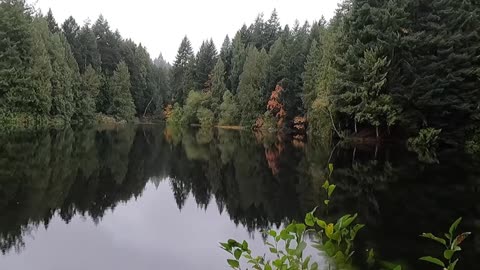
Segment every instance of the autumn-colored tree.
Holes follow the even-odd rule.
[[[173,110],[173,105],[171,104],[167,104],[164,109],[163,113],[164,117],[166,120],[170,118],[172,116]]]
[[[278,84],[277,85],[275,89],[271,94],[267,104],[267,110],[277,119],[277,123],[276,123],[278,128],[282,127],[283,125],[287,114],[285,110],[284,105],[281,101],[281,95],[284,90],[282,86]]]

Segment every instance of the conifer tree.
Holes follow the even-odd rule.
[[[214,68],[212,73],[211,84],[211,91],[212,103],[211,107],[213,112],[217,115],[222,98],[224,94],[227,89],[225,83],[225,66],[221,58],[219,58]]]
[[[172,101],[178,102],[182,105],[185,100],[189,91],[193,89],[194,62],[194,58],[193,51],[191,44],[187,37],[184,37],[178,50],[178,52],[172,68],[172,86],[173,96],[171,97]]]
[[[229,37],[228,34],[225,38],[221,48],[219,57],[223,62],[225,66],[225,81],[227,88],[231,89],[230,77],[232,70],[232,64],[233,50],[231,42]]]
[[[220,110],[219,115],[219,124],[222,125],[236,125],[239,123],[240,113],[235,97],[229,90],[226,90],[224,94],[223,95],[223,101],[220,106],[219,109]]]
[[[242,41],[241,33],[238,31],[232,43],[232,66],[231,73],[229,79],[232,91],[232,93],[236,94],[239,82],[240,75],[242,74],[245,61],[246,57],[246,52],[245,45]]]
[[[81,73],[83,73],[88,66],[90,66],[97,71],[101,71],[101,58],[98,49],[97,45],[97,41],[94,33],[88,23],[81,28],[78,32],[77,38],[73,42],[73,46],[71,41],[69,41],[71,47],[78,64]],[[76,45],[79,48],[75,48]]]
[[[268,55],[264,49],[259,51],[253,46],[249,46],[243,72],[240,77],[240,81],[238,89],[238,100],[241,113],[241,125],[252,125],[257,117],[264,112],[266,104],[266,98],[264,97],[266,76],[268,61]]]
[[[36,17],[33,22],[32,27],[33,46],[32,49],[32,60],[31,76],[33,87],[35,90],[36,101],[34,106],[33,103],[31,110],[33,114],[38,114],[44,116],[48,116],[51,108],[51,97],[52,87],[51,83],[52,71],[50,60],[47,48],[49,41],[50,35],[47,22],[44,18]]]
[[[23,112],[30,112],[29,105],[35,98],[31,85],[30,74],[30,69],[32,62],[32,47],[31,20],[30,11],[23,0],[8,0],[4,1],[0,1],[0,55],[1,59],[0,64],[0,114]]]
[[[130,90],[131,86],[130,81],[130,76],[127,65],[123,61],[118,64],[117,70],[116,68],[110,82],[109,87],[111,89],[112,99],[112,103],[109,109],[110,114],[125,120],[130,120],[134,118],[135,112],[135,107],[132,96]]]
[[[98,74],[95,69],[91,68],[93,67],[88,65],[84,72],[81,76],[81,83],[80,88],[75,98],[76,108],[74,118],[78,121],[92,121],[94,118],[96,110],[96,106],[95,101],[100,89],[102,83]]]
[[[204,89],[205,85],[209,79],[209,75],[210,75],[217,61],[217,52],[214,44],[212,39],[204,41],[201,46],[196,58],[195,72],[196,82],[196,89]]]
[[[51,9],[48,10],[46,18],[48,24],[48,28],[51,33],[59,33],[60,31],[60,29],[54,17]]]

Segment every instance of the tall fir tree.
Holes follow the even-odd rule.
[[[212,39],[204,41],[201,46],[198,53],[197,53],[195,69],[196,89],[201,89],[205,88],[205,85],[209,79],[209,77],[216,63],[217,59],[217,51],[214,44]]]
[[[212,103],[211,108],[215,115],[218,115],[219,109],[220,104],[225,91],[227,91],[227,88],[225,82],[225,66],[221,58],[219,58],[213,70],[211,80],[211,89]]]
[[[267,73],[268,55],[264,49],[258,51],[253,45],[248,48],[247,56],[242,74],[240,77],[240,81],[238,89],[238,99],[241,116],[241,125],[253,125],[257,117],[265,112],[266,103],[266,99],[263,94],[265,91],[265,81]]]
[[[132,96],[130,90],[131,85],[130,82],[130,76],[127,65],[123,61],[118,64],[118,66],[111,77],[111,81],[109,85],[112,95],[112,103],[109,109],[109,113],[121,119],[126,120],[130,120],[134,118],[135,112],[135,107]]]
[[[30,9],[26,6],[25,1],[17,0],[0,1],[0,114],[17,113],[28,113],[30,110],[30,104],[35,98],[31,85],[30,74],[30,68],[32,64],[32,48],[33,44],[31,29],[31,20]]]
[[[229,79],[232,71],[232,64],[233,50],[231,41],[228,35],[227,35],[223,41],[219,56],[222,61],[223,61],[225,68],[225,80],[227,88],[231,89],[231,84]]]
[[[242,40],[241,33],[238,31],[232,43],[232,64],[231,73],[229,79],[231,88],[233,94],[237,93],[237,90],[239,82],[240,75],[242,74],[244,65],[246,58],[246,51],[245,44]]]
[[[53,13],[51,9],[49,9],[48,13],[47,11],[46,19],[48,24],[48,28],[51,33],[59,33],[60,31],[60,29],[53,15]]]
[[[178,52],[172,68],[172,89],[173,93],[171,98],[172,102],[177,102],[183,104],[190,90],[193,90],[194,86],[193,76],[194,74],[194,62],[195,60],[192,47],[190,42],[187,37],[184,37],[178,50]]]

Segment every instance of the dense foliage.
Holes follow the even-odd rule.
[[[87,122],[95,120],[95,114],[99,112],[124,120],[130,120],[136,115],[150,114],[163,109],[164,95],[169,87],[167,77],[168,65],[155,65],[144,47],[121,37],[118,31],[112,31],[108,23],[101,15],[93,25],[86,23],[82,26],[78,25],[73,17],[69,17],[60,27],[56,22],[51,11],[45,16],[36,11],[22,0],[1,0],[0,5],[0,120],[3,124],[24,125],[47,123],[53,120],[58,123]]]
[[[285,112],[285,120],[281,128],[292,129],[294,117],[307,117],[310,135],[333,136],[354,136],[383,138],[392,137],[408,138],[416,135],[422,128],[442,129],[440,141],[450,143],[463,142],[476,135],[478,128],[480,91],[478,87],[480,61],[479,8],[473,1],[461,1],[439,0],[434,2],[423,0],[382,1],[374,0],[351,0],[342,2],[333,18],[328,23],[322,18],[319,22],[280,26],[276,11],[266,21],[261,14],[250,26],[243,25],[231,42],[227,35],[218,56],[214,54],[209,41],[204,42],[196,60],[191,49],[185,50],[186,41],[182,42],[176,62],[178,72],[192,74],[193,80],[187,76],[173,77],[173,85],[192,86],[188,89],[173,87],[172,102],[185,103],[180,97],[192,90],[201,91],[207,96],[211,88],[202,86],[212,79],[203,74],[215,59],[222,62],[225,74],[222,86],[216,88],[216,98],[222,95],[217,90],[229,91],[234,97],[226,95],[228,105],[235,101],[237,110],[234,123],[229,119],[230,125],[254,126],[267,120],[265,115],[272,117],[268,111],[268,98],[279,84],[282,88],[281,103]],[[216,123],[226,121],[216,112]],[[219,84],[217,72],[215,83]]]
[[[152,61],[145,47],[122,37],[118,31],[111,30],[107,20],[101,16],[91,26],[89,22],[80,27],[72,16],[59,26],[50,10],[45,17],[25,4],[24,0],[2,0],[0,4],[0,113],[2,122],[27,123],[54,119],[63,122],[91,120],[97,112],[121,118],[132,118],[131,107],[126,115],[112,109],[119,100],[124,104],[134,103],[133,115],[143,116],[162,112],[165,107],[178,103],[187,115],[176,116],[180,121],[169,121],[180,125],[201,124],[199,119],[214,118],[202,122],[211,125],[238,125],[258,128],[258,123],[279,123],[278,115],[273,114],[270,99],[281,86],[282,90],[276,103],[281,105],[282,113],[280,125],[272,125],[279,130],[295,130],[294,119],[307,119],[309,136],[344,137],[408,138],[415,136],[423,129],[443,130],[438,139],[440,143],[461,143],[468,141],[469,149],[478,144],[480,91],[478,87],[480,64],[479,6],[472,1],[434,0],[402,0],[398,1],[344,0],[329,23],[322,18],[317,22],[281,26],[275,9],[267,20],[260,14],[250,26],[243,25],[231,40],[227,35],[218,51],[212,39],[205,40],[196,53],[186,35],[182,41],[175,60],[171,66],[160,56]],[[114,96],[120,93],[113,77],[121,62],[125,62],[128,72],[130,95]],[[116,76],[128,76],[125,72],[117,72]]]

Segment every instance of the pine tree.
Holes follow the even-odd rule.
[[[60,29],[54,17],[51,9],[49,9],[49,10],[47,13],[46,19],[48,23],[48,28],[51,33],[59,33],[60,31]]]
[[[51,83],[52,71],[50,60],[47,48],[50,36],[47,21],[40,17],[34,19],[32,26],[33,28],[32,32],[33,38],[32,56],[33,62],[32,60],[31,77],[35,93],[36,99],[35,106],[33,103],[31,109],[32,113],[46,116],[50,113],[51,105],[51,97],[52,87]]]
[[[81,67],[85,65],[81,64],[84,62],[82,57],[83,53],[80,48],[79,39],[78,34],[79,36],[80,27],[72,16],[70,16],[70,17],[66,19],[64,23],[62,25],[62,30],[63,34],[66,38],[70,45],[72,51],[78,64]]]
[[[239,123],[240,113],[235,97],[229,90],[226,90],[224,94],[223,95],[223,101],[220,106],[219,109],[220,110],[219,117],[219,124],[222,125],[236,125]]]
[[[303,75],[303,83],[304,81],[303,89],[303,101],[305,109],[308,110],[311,106],[316,97],[317,93],[317,89],[319,86],[322,72],[321,67],[322,63],[323,53],[321,46],[316,40],[313,40],[305,65],[305,71]]]
[[[267,73],[268,55],[265,50],[259,51],[251,45],[248,50],[243,72],[240,77],[240,81],[238,89],[238,96],[239,106],[241,113],[241,125],[252,125],[257,117],[264,112],[266,104],[266,98],[264,98],[266,74]]]
[[[232,67],[230,77],[229,79],[232,91],[233,94],[237,93],[238,83],[239,85],[240,75],[242,74],[244,65],[246,58],[246,52],[245,45],[242,41],[241,33],[238,31],[232,43]]]
[[[100,89],[102,83],[99,75],[96,70],[92,68],[93,67],[88,65],[81,77],[81,83],[80,90],[75,98],[76,102],[76,112],[73,118],[79,121],[91,121],[95,118],[96,106],[95,101]]]
[[[102,70],[101,69],[101,58],[98,50],[96,36],[91,28],[87,22],[78,32],[77,38],[73,42],[73,46],[69,39],[69,42],[80,69],[81,73],[85,72],[85,69],[89,66],[98,71]],[[79,48],[75,48],[76,45]]]
[[[111,75],[116,68],[119,63],[121,59],[120,52],[120,44],[121,38],[119,32],[112,32],[108,23],[101,14],[100,16],[92,27],[92,29],[96,37],[97,43],[97,47],[100,55],[102,71],[107,75]]]
[[[114,72],[109,85],[112,95],[112,103],[109,109],[110,114],[125,120],[130,120],[134,118],[135,112],[135,107],[132,96],[130,90],[131,85],[130,82],[130,76],[127,65],[123,61],[119,63],[117,68]]]
[[[288,67],[287,59],[288,57],[283,37],[279,37],[270,49],[269,54],[269,60],[267,78],[266,89],[274,89],[277,84],[285,79],[288,75],[287,67]],[[265,93],[266,96],[270,93]]]
[[[6,0],[0,2],[0,105],[0,114],[13,113],[21,112],[26,113],[30,112],[29,104],[34,101],[35,97],[31,84],[30,69],[32,62],[32,47],[31,20],[30,11],[23,0]]]
[[[265,36],[265,43],[264,48],[268,51],[271,47],[276,41],[279,37],[281,33],[281,27],[277,11],[274,9],[269,19],[265,24],[264,34]]]
[[[227,89],[225,83],[225,67],[223,62],[222,59],[218,59],[218,60],[214,68],[212,73],[211,84],[211,89],[212,103],[211,107],[216,116],[218,113],[220,103],[224,94]]]
[[[189,91],[193,89],[194,61],[194,57],[192,48],[190,42],[187,37],[184,37],[178,50],[178,52],[172,68],[172,88],[173,94],[170,100],[183,104],[187,96]]]
[[[204,89],[205,85],[209,79],[209,75],[210,75],[217,61],[217,52],[214,44],[212,39],[204,41],[201,46],[196,58],[195,72],[196,84],[196,89]]]
[[[232,64],[233,50],[231,42],[229,37],[228,34],[225,38],[221,48],[219,57],[223,62],[225,66],[225,80],[227,88],[231,89],[230,77],[232,70]]]

